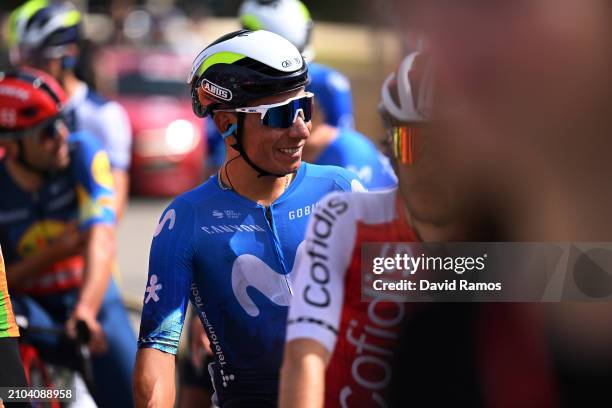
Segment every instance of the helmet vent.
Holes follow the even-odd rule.
[[[31,118],[35,117],[38,114],[39,110],[37,107],[33,106],[29,106],[29,107],[24,108],[20,111],[20,115],[24,117]]]
[[[287,75],[287,73],[277,70],[274,68],[264,64],[251,58],[247,57],[240,60],[233,64],[244,67],[265,75],[273,77],[282,77]]]

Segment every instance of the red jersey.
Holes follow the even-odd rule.
[[[404,323],[419,311],[418,304],[384,301],[361,302],[361,244],[388,242],[418,242],[417,234],[408,224],[399,206],[398,191],[394,190],[364,193],[334,193],[320,203],[311,218],[306,237],[306,244],[301,247],[296,260],[293,295],[289,311],[286,342],[296,339],[312,339],[324,346],[331,354],[325,377],[325,407],[368,407],[387,406],[385,398],[391,382],[394,349]],[[477,354],[474,364],[479,377],[478,382],[482,389],[483,407],[556,407],[555,389],[547,363],[541,330],[528,305],[504,304],[487,304],[480,307],[471,330]]]

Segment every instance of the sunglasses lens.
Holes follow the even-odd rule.
[[[290,101],[286,104],[268,109],[262,121],[263,125],[273,128],[288,128],[292,126],[300,111],[303,115],[304,122],[308,122],[312,119],[313,103],[313,97],[306,96],[292,101]]]
[[[65,124],[62,119],[58,118],[49,123],[45,127],[41,129],[40,140],[43,141],[54,140],[60,136],[60,134],[65,127]]]
[[[418,155],[422,147],[421,133],[422,129],[408,126],[394,126],[389,129],[390,137],[390,144],[391,152],[395,160],[396,160],[402,164],[414,164],[418,158]]]
[[[55,138],[57,132],[56,131],[56,125],[54,120],[53,122],[44,127],[41,137],[44,140],[51,140]]]

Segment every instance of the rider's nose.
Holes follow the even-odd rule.
[[[289,129],[289,135],[294,138],[305,139],[309,137],[310,133],[310,122],[305,122],[302,115],[298,115],[297,119],[295,120],[293,124]]]

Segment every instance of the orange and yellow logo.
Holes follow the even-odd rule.
[[[114,184],[109,161],[108,156],[103,152],[101,151],[96,153],[93,159],[91,166],[91,170],[94,180],[100,185],[108,189],[113,189]]]
[[[48,246],[49,242],[61,236],[65,231],[67,224],[66,222],[54,220],[45,220],[31,225],[21,237],[17,247],[17,251],[21,257],[25,258],[35,254]]]

